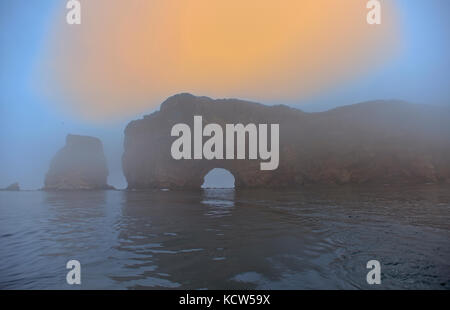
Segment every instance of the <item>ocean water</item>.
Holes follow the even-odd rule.
[[[61,192],[28,191],[20,192],[0,192],[0,288],[5,289],[450,289],[450,186],[425,185],[402,187],[315,187],[294,191],[241,191],[214,189],[196,192],[156,191],[107,191]],[[81,262],[81,286],[66,284],[66,263],[73,258]],[[370,285],[366,283],[367,262],[374,259],[381,263],[381,285]]]

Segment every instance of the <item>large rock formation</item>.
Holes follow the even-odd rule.
[[[108,189],[112,188],[107,183],[108,170],[105,156],[103,150],[102,142],[96,138],[87,136],[71,135],[66,136],[66,145],[60,150],[57,153],[51,161],[50,168],[45,178],[44,190],[80,190],[103,189]]]
[[[0,191],[20,191],[20,187],[19,183],[16,182],[11,184],[7,187],[3,189],[0,189]]]
[[[206,97],[197,97],[187,94],[181,94],[169,98],[162,104],[159,111],[129,123],[125,131],[123,170],[130,189],[162,188],[183,189],[198,189],[202,185],[204,176],[213,168],[225,168],[234,175],[236,188],[293,187],[314,183],[327,184],[364,183],[416,183],[450,182],[450,108],[420,105],[396,101],[379,101],[356,104],[318,113],[307,113],[285,106],[267,106],[255,103],[232,99],[213,100]],[[174,160],[171,156],[171,143],[178,138],[170,135],[172,126],[177,123],[185,123],[192,127],[194,115],[202,115],[204,126],[209,123],[225,124],[280,123],[280,163],[278,169],[271,171],[260,171],[260,160]]]

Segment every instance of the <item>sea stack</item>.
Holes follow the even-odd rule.
[[[66,143],[64,147],[58,151],[52,160],[50,166],[48,173],[46,173],[44,190],[85,190],[108,189],[113,188],[107,184],[108,169],[102,143],[98,138],[87,136],[73,135],[69,134],[66,138]]]
[[[160,110],[129,123],[125,130],[123,170],[128,183],[128,189],[166,188],[171,189],[200,189],[206,174],[214,168],[225,168],[234,175],[236,188],[280,188],[299,187],[309,184],[379,184],[434,183],[450,182],[450,111],[449,107],[412,104],[400,101],[372,101],[342,107],[319,113],[308,113],[284,105],[271,106],[235,99],[214,99],[186,94],[180,94],[169,98],[161,105]],[[217,124],[223,127],[227,124],[279,124],[279,165],[276,170],[263,171],[259,168],[261,160],[191,159],[174,159],[171,155],[171,146],[178,137],[170,135],[173,125],[183,123],[194,129],[194,116],[201,116],[203,125]]]

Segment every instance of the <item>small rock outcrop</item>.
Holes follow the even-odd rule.
[[[106,189],[113,188],[107,184],[108,169],[102,143],[98,138],[86,136],[73,135],[69,134],[66,138],[66,144],[54,157],[51,162],[49,170],[45,178],[44,190],[83,190]]]
[[[236,188],[262,188],[297,187],[307,184],[415,183],[450,182],[450,108],[444,107],[412,104],[399,101],[376,101],[350,105],[319,113],[308,113],[285,106],[270,106],[234,99],[215,100],[205,97],[198,97],[188,94],[180,94],[169,98],[161,105],[160,110],[128,124],[125,131],[123,170],[130,189],[166,188],[173,189],[199,189],[203,183],[204,177],[212,168],[225,168],[234,175]],[[219,124],[223,127],[227,124],[280,124],[280,156],[278,169],[271,171],[260,171],[260,160],[174,160],[171,156],[171,146],[176,137],[171,137],[171,127],[178,123],[184,123],[193,128],[193,115],[202,115],[204,127],[209,123]]]
[[[3,189],[0,190],[4,191],[20,191],[20,187],[19,183],[15,182],[17,183],[14,183]]]

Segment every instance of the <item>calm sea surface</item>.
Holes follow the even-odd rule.
[[[425,185],[416,187],[335,187],[309,188],[299,191],[258,191],[206,190],[198,192],[149,191],[145,192],[109,191],[65,192],[0,192],[0,289],[11,289],[258,289],[450,289],[450,186]],[[73,259],[80,260],[82,285],[74,288],[66,283],[66,263]],[[366,283],[367,262],[373,258],[381,262],[382,285],[371,286]]]

